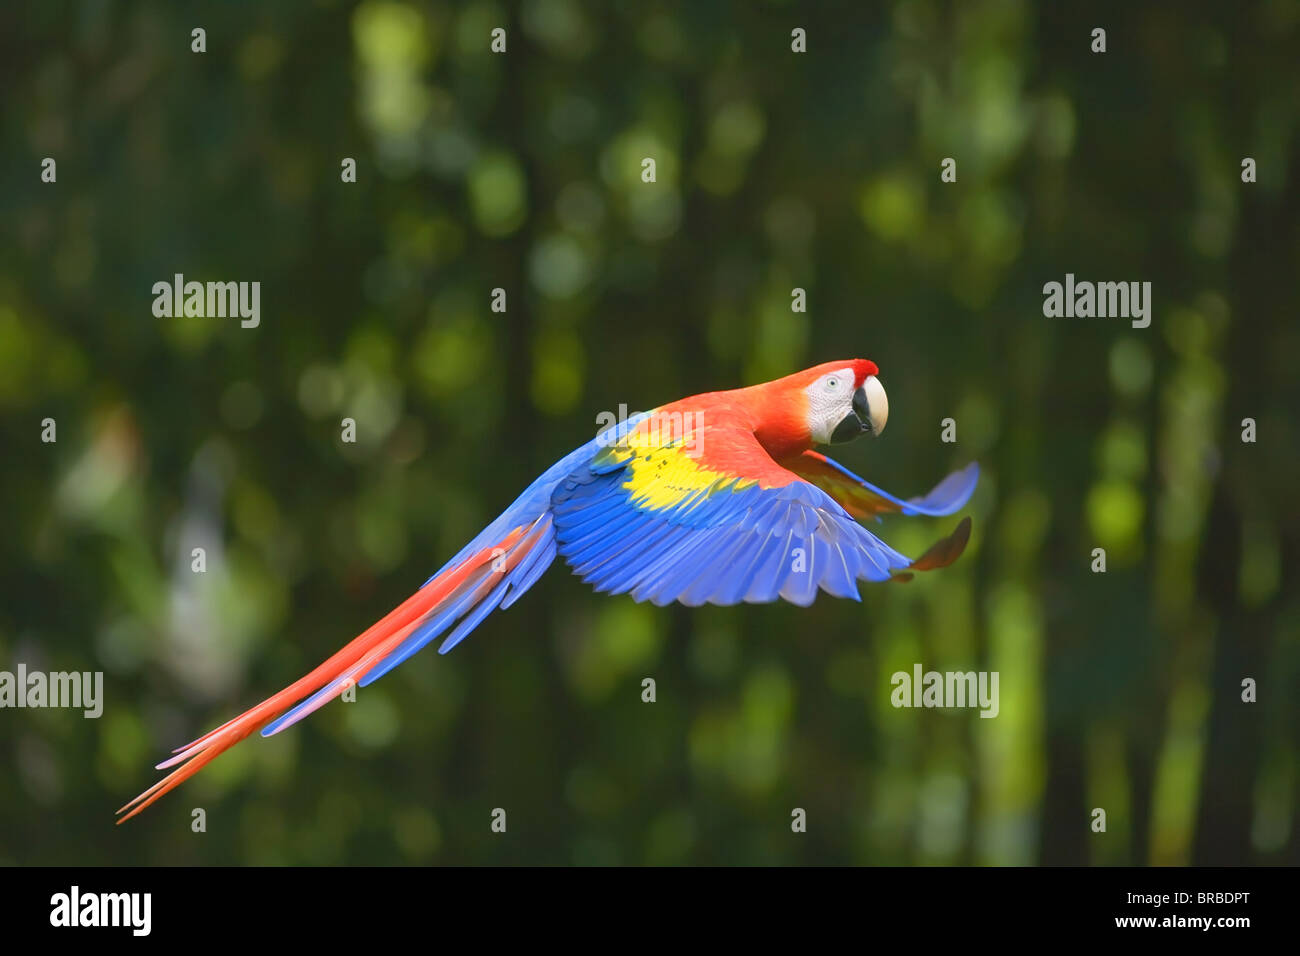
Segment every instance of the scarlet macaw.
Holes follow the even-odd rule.
[[[533,585],[558,555],[597,590],[659,605],[786,601],[807,606],[819,590],[860,601],[857,580],[882,581],[948,565],[962,553],[969,538],[969,517],[915,561],[894,550],[854,520],[890,513],[936,516],[951,514],[966,504],[978,480],[977,463],[950,474],[925,496],[904,501],[874,486],[811,448],[883,431],[888,415],[887,397],[871,360],[833,361],[754,387],[695,395],[619,422],[550,467],[513,504],[399,606],[300,680],[176,752],[157,769],[177,768],[118,811],[121,823],[140,812],[254,730],[272,736],[315,711],[354,683],[365,687],[454,626],[438,650],[446,654],[495,609],[508,607]]]

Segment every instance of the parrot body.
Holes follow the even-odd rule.
[[[440,654],[456,646],[493,610],[507,608],[530,588],[559,555],[595,589],[661,605],[785,601],[807,606],[820,590],[859,601],[858,580],[882,581],[945,566],[961,555],[969,536],[969,518],[915,561],[893,550],[856,520],[886,514],[949,515],[967,503],[979,476],[975,463],[950,475],[923,498],[903,501],[866,482],[811,448],[883,431],[889,407],[874,364],[863,359],[828,363],[761,385],[693,396],[620,421],[551,466],[498,517],[404,602],[300,680],[176,752],[157,768],[175,770],[119,810],[119,823],[134,816],[256,729],[266,737],[286,729],[354,685],[366,686],[444,634]]]

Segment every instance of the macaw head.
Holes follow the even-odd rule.
[[[830,444],[847,442],[864,434],[878,435],[884,430],[888,415],[888,399],[877,376],[878,368],[872,361],[857,359],[822,364],[791,377],[797,380],[794,385],[801,388],[807,400],[807,428],[814,444]]]

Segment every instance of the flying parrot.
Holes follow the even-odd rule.
[[[937,516],[952,514],[968,502],[979,476],[977,463],[950,474],[924,497],[902,500],[858,477],[812,448],[883,432],[889,405],[874,362],[860,359],[830,362],[764,384],[688,397],[615,423],[547,469],[498,517],[405,601],[300,680],[175,752],[156,769],[176,769],[120,809],[118,823],[133,817],[255,730],[268,737],[296,723],[354,685],[367,686],[445,633],[438,652],[448,653],[491,613],[517,601],[559,557],[596,590],[662,605],[676,601],[689,606],[786,601],[806,607],[820,591],[860,601],[857,582],[911,578],[911,572],[948,566],[963,552],[970,534],[969,517],[914,561],[890,547],[856,520],[890,514]]]

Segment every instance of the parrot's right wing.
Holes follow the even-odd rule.
[[[860,519],[892,513],[907,515],[942,516],[954,513],[965,505],[973,492],[979,477],[978,463],[972,462],[963,469],[951,473],[924,496],[903,500],[864,480],[825,455],[810,450],[782,463],[786,468],[825,491],[851,514]]]

